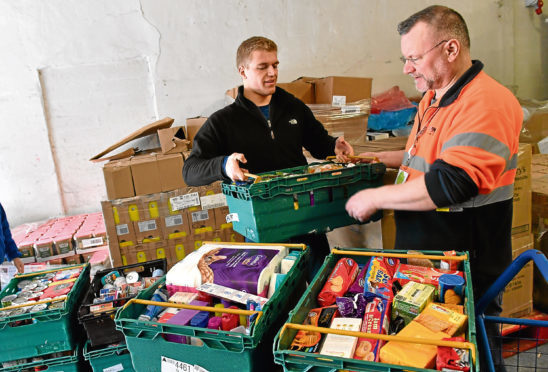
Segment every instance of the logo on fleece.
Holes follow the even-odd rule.
[[[298,123],[296,119],[292,119],[288,121],[290,122],[289,123],[293,125],[297,125],[297,123]]]

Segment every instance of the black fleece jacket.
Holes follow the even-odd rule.
[[[336,138],[330,136],[320,122],[316,120],[311,111],[305,104],[289,93],[278,87],[272,97],[270,104],[270,118],[273,135],[272,137],[267,121],[257,106],[243,95],[243,86],[239,86],[236,102],[212,114],[195,136],[191,154],[184,164],[182,173],[186,184],[193,186],[206,185],[218,180],[228,180],[222,173],[223,158],[235,152],[244,153],[247,163],[240,165],[254,174],[303,165],[307,163],[302,151],[303,146],[315,157],[320,159],[334,154]]]

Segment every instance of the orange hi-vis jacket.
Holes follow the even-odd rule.
[[[406,150],[400,169],[408,172],[408,181],[424,174],[427,191],[439,210],[422,212],[414,211],[396,211],[396,249],[447,250],[469,251],[473,277],[489,280],[499,275],[511,261],[511,232],[513,185],[517,164],[518,143],[522,122],[522,110],[517,100],[511,92],[482,71],[483,63],[474,61],[472,66],[443,96],[433,103],[434,91],[427,91],[420,103],[415,122],[407,143]]]

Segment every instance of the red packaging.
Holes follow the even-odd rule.
[[[401,264],[398,269],[395,275],[395,279],[403,286],[410,281],[426,284],[433,285],[437,287],[439,283],[439,277],[444,274],[455,274],[460,276],[464,278],[463,273],[458,271],[454,271],[432,268],[405,264]]]
[[[461,349],[449,347],[439,346],[437,348],[436,365],[436,369],[442,371],[463,371],[467,372],[470,371],[470,357],[468,349]],[[463,342],[466,340],[462,337],[455,337],[451,338],[445,338],[441,340],[448,341],[458,341]]]
[[[388,319],[389,310],[391,302],[377,296],[369,294],[365,294],[368,301],[362,323],[361,332],[376,334],[387,334],[389,324]],[[359,337],[358,340],[353,358],[359,360],[379,362],[379,352],[385,341]]]
[[[327,280],[323,288],[319,293],[317,299],[321,307],[329,306],[335,303],[337,297],[343,296],[351,285],[355,280],[359,269],[358,265],[352,258],[341,258],[337,263]]]
[[[229,331],[235,328],[239,325],[239,315],[236,314],[222,313],[221,322],[221,326],[222,330],[227,331]],[[235,306],[231,306],[228,308],[233,309],[237,309],[239,308]]]
[[[459,261],[453,260],[441,260],[440,263],[440,267],[441,269],[450,270],[458,270],[459,265]],[[457,255],[456,251],[452,250],[453,251],[444,251],[443,254],[445,256],[455,256]]]

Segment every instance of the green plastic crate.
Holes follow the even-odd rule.
[[[83,269],[68,295],[63,308],[59,309],[47,309],[43,311],[34,313],[26,313],[21,315],[4,318],[0,318],[0,362],[29,358],[73,349],[81,331],[76,318],[76,314],[80,301],[90,286],[89,274],[90,270],[89,265],[68,266],[67,269],[83,266]],[[17,283],[21,280],[29,279],[36,275],[40,275],[48,271],[38,271],[29,276],[27,275],[13,278],[0,294],[0,298],[17,292]],[[32,320],[32,324],[13,326],[16,322]]]
[[[127,346],[130,351],[135,371],[160,371],[163,357],[194,366],[199,366],[209,371],[248,371],[252,370],[263,371],[267,370],[269,364],[273,367],[272,343],[275,335],[288,313],[294,306],[304,290],[306,267],[309,253],[307,248],[293,266],[279,288],[263,308],[263,314],[251,329],[250,335],[216,330],[207,330],[195,327],[170,325],[136,320],[145,309],[146,305],[134,304],[119,309],[115,317],[116,327],[124,333]],[[168,342],[161,336],[165,333],[195,337],[201,339],[205,346],[197,346]],[[150,299],[157,288],[165,283],[165,277],[153,286],[137,295],[137,299]]]
[[[309,165],[285,169],[276,172],[296,174],[290,177],[277,178],[252,184],[239,185],[223,183],[222,190],[226,197],[228,206],[232,217],[233,229],[254,242],[269,242],[284,241],[292,237],[312,232],[323,233],[339,227],[360,223],[348,215],[345,209],[345,205],[349,197],[363,189],[381,186],[386,167],[383,163],[357,164],[351,167],[311,174],[307,172]],[[370,220],[376,221],[382,217],[382,212],[378,211]],[[274,173],[263,173],[258,176],[265,176]]]
[[[280,330],[275,338],[273,346],[274,357],[276,363],[282,365],[285,371],[307,371],[312,367],[315,372],[332,371],[340,369],[354,371],[434,371],[434,370],[400,366],[377,362],[370,362],[353,359],[316,354],[290,350],[290,346],[298,330],[289,328]],[[345,248],[344,252],[335,250],[326,258],[322,267],[303,295],[296,307],[290,313],[286,323],[303,324],[310,309],[319,307],[316,298],[339,259],[343,257],[349,257],[361,265],[366,264],[371,257],[358,254],[362,252],[384,254],[398,254],[405,255],[407,251],[397,250],[386,251],[369,249]],[[473,293],[469,262],[466,258],[462,263],[466,281],[465,300],[465,312],[468,317],[468,342],[477,345],[476,336]],[[479,356],[476,345],[476,363],[474,371],[479,372]],[[423,254],[430,255],[444,255],[438,251],[424,251]],[[467,254],[458,251],[458,255]]]
[[[129,372],[134,371],[131,356],[125,343],[99,348],[92,348],[90,343],[88,340],[84,347],[83,355],[85,360],[87,360],[91,366],[94,372],[103,372],[104,370],[113,371],[127,371]]]
[[[40,361],[31,362],[10,367],[5,367],[0,370],[5,371],[12,371],[23,372],[36,370],[37,371],[47,370],[49,372],[77,372],[86,370],[84,364],[80,358],[81,348],[80,346],[74,349],[71,355],[63,356],[55,358],[51,358]]]

